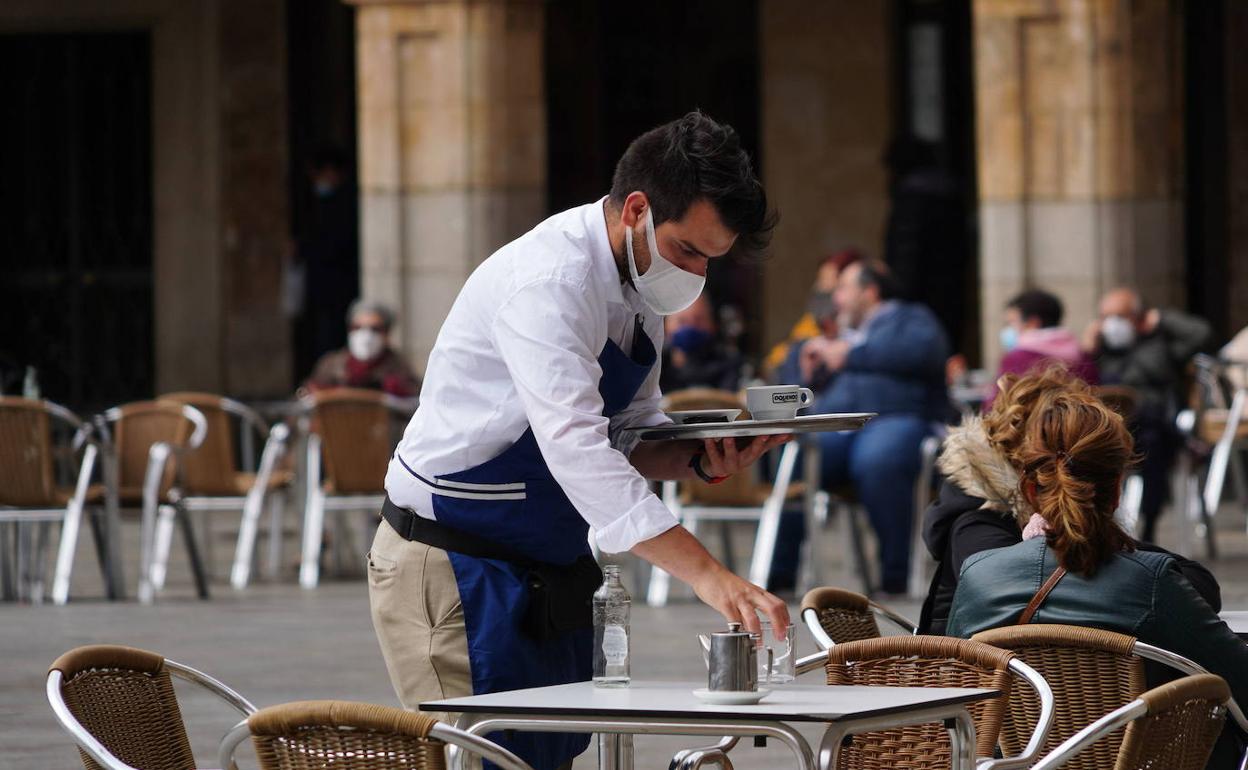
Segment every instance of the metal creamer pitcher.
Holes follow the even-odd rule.
[[[728,622],[728,630],[699,636],[708,668],[708,689],[714,691],[756,691],[758,686],[757,647],[753,636],[743,630],[740,622]]]

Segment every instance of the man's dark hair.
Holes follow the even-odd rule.
[[[768,208],[765,191],[754,173],[749,156],[741,147],[737,134],[730,126],[721,124],[697,110],[645,133],[632,142],[616,165],[610,195],[612,206],[621,209],[628,194],[640,190],[650,201],[655,225],[683,218],[694,201],[705,199],[714,207],[725,226],[738,236],[733,251],[747,255],[759,254],[767,247],[777,218]]]
[[[1007,303],[1006,307],[1017,309],[1025,322],[1033,317],[1039,320],[1042,328],[1047,328],[1059,326],[1062,320],[1064,311],[1061,301],[1053,294],[1039,289],[1031,289],[1018,294]]]
[[[881,261],[872,259],[859,261],[860,271],[858,277],[859,287],[866,288],[872,286],[876,287],[880,300],[883,301],[895,298],[898,294],[898,289],[896,281],[889,267]]]

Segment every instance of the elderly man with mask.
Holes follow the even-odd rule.
[[[321,357],[311,375],[301,390],[310,392],[338,387],[350,387],[379,390],[400,397],[411,397],[419,394],[421,382],[403,357],[389,346],[389,335],[394,319],[393,313],[383,304],[358,299],[352,305],[347,316],[349,329],[346,348],[330,352]]]
[[[1129,386],[1137,392],[1137,408],[1131,426],[1137,449],[1143,457],[1140,468],[1144,484],[1140,515],[1143,521],[1141,539],[1151,541],[1155,534],[1156,523],[1169,492],[1168,473],[1180,440],[1174,426],[1174,417],[1183,398],[1180,388],[1188,361],[1210,340],[1211,328],[1205,320],[1168,309],[1146,308],[1139,294],[1130,288],[1115,288],[1101,298],[1098,318],[1085,329],[1082,342],[1086,351],[1095,357],[1103,383]]]

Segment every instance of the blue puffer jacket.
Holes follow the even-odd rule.
[[[930,420],[942,420],[947,416],[948,404],[944,373],[945,362],[949,355],[949,345],[942,327],[931,311],[921,304],[897,302],[886,309],[869,323],[864,341],[849,352],[845,365],[824,391],[819,394],[810,413],[859,412],[876,412],[880,414],[915,414]]]

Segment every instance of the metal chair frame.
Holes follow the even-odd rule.
[[[1248,473],[1236,451],[1248,448],[1248,440],[1239,435],[1243,425],[1248,422],[1248,386],[1234,387],[1225,375],[1232,369],[1239,370],[1241,382],[1248,383],[1248,362],[1232,362],[1199,353],[1193,360],[1197,404],[1193,408],[1181,411],[1176,419],[1176,426],[1182,434],[1192,438],[1200,437],[1204,415],[1211,410],[1225,413],[1223,427],[1213,446],[1202,486],[1192,452],[1187,450],[1180,452],[1178,475],[1180,481],[1177,495],[1184,522],[1180,527],[1181,541],[1180,550],[1187,552],[1191,549],[1191,527],[1203,532],[1208,556],[1217,557],[1216,530],[1212,521],[1220,504],[1228,473],[1235,485],[1241,504],[1248,506]]]
[[[268,577],[275,578],[280,570],[282,554],[282,535],[283,515],[288,496],[285,490],[270,490],[270,481],[278,463],[286,452],[291,433],[290,427],[281,421],[269,426],[257,412],[239,401],[214,394],[201,394],[214,396],[219,409],[240,420],[240,452],[244,469],[256,468],[256,478],[246,495],[199,495],[192,493],[178,496],[174,503],[185,512],[204,512],[243,511],[230,576],[231,587],[241,590],[248,585],[254,560],[255,544],[260,519],[268,503],[270,518],[268,552]],[[153,566],[153,582],[157,591],[163,587],[172,535],[172,520],[158,532],[156,557]],[[258,435],[265,438],[258,467],[255,462],[255,439]],[[170,394],[169,400],[178,401],[177,394]],[[211,544],[206,538],[206,544],[210,553]]]
[[[74,435],[70,448],[72,452],[83,451],[71,498],[64,508],[0,506],[0,523],[14,523],[16,527],[16,595],[21,599],[24,573],[29,587],[28,596],[34,604],[42,601],[43,587],[43,564],[48,528],[54,521],[62,524],[53,576],[52,597],[55,604],[63,605],[68,601],[70,580],[82,516],[86,507],[86,498],[100,448],[87,434],[84,422],[66,407],[47,400],[26,400],[32,408],[39,409],[74,430]],[[27,523],[40,523],[34,555],[29,566],[25,564],[27,538],[23,529]],[[103,543],[101,530],[97,527],[95,531],[97,552],[101,567],[107,582],[109,554]],[[7,568],[4,577],[8,579]]]
[[[1116,732],[1132,722],[1149,714],[1149,706],[1143,698],[1137,698],[1102,717],[1078,732],[1032,766],[1032,770],[1054,770],[1064,765],[1092,744]],[[986,766],[980,765],[981,770]]]
[[[822,651],[826,651],[837,644],[827,633],[820,622],[817,609],[813,608],[807,608],[801,611],[801,619]],[[917,634],[917,625],[903,616],[884,606],[868,600],[868,607],[874,615],[885,619],[906,633],[912,635]],[[816,658],[822,653],[815,653]]]
[[[1013,770],[1031,767],[1042,747],[1052,723],[1055,710],[1055,702],[1052,690],[1041,674],[1020,659],[1012,658],[1008,665],[1008,670],[1014,677],[1023,681],[1035,692],[1041,703],[1040,718],[1022,753],[1016,757],[997,759],[981,759],[977,765],[978,770]],[[834,724],[824,738],[820,756],[829,758],[829,762],[820,763],[822,767],[835,768],[841,745],[851,732]],[[796,663],[796,674],[800,675],[824,666],[828,660],[828,649],[801,659]],[[870,731],[870,727],[861,728],[855,727],[853,733]]]
[[[506,770],[533,770],[530,766],[510,751],[482,737],[467,732],[438,721],[429,731],[429,737],[476,754]],[[234,754],[241,743],[251,736],[250,726],[245,718],[232,728],[221,741],[218,752],[218,765],[227,770],[237,770]]]
[[[327,494],[323,487],[322,468],[322,437],[310,429],[306,442],[306,499],[299,578],[300,585],[307,589],[315,588],[319,581],[320,571],[320,554],[324,532],[325,512],[380,511],[385,498],[382,478],[378,479],[378,492],[374,494]],[[395,415],[410,416],[414,408],[414,400],[377,392],[379,404]],[[313,394],[302,401],[305,417],[311,415],[315,408],[317,395]]]
[[[45,690],[52,709],[60,725],[73,739],[77,745],[105,770],[143,770],[124,763],[116,757],[78,721],[65,702],[61,688],[63,677],[62,672],[53,669],[47,676]],[[258,709],[241,695],[220,681],[201,671],[165,658],[165,665],[171,675],[199,686],[218,696],[230,706],[244,715],[255,713]]]
[[[153,442],[148,449],[148,459],[142,490],[140,556],[138,598],[141,603],[152,603],[157,588],[153,578],[158,528],[171,528],[175,517],[180,519],[200,598],[208,598],[207,577],[200,556],[194,533],[186,516],[177,517],[178,509],[173,501],[176,490],[170,489],[170,500],[162,502],[160,491],[166,466],[172,457],[192,451],[202,444],[208,429],[207,420],[201,412],[193,407],[175,402],[166,402],[176,405],[194,428],[185,444],[179,447],[164,441]],[[109,426],[118,422],[124,415],[122,406],[103,411],[93,422],[105,450],[104,458],[110,545],[114,546],[117,559],[113,580],[118,587],[123,583],[120,568],[120,509],[116,449]]]

